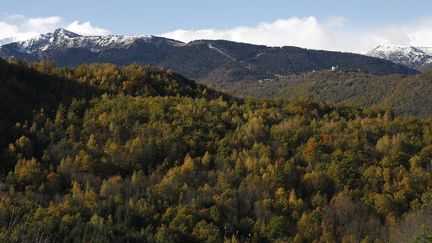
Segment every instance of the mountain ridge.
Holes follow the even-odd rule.
[[[296,73],[310,72],[314,70],[329,70],[333,65],[345,70],[358,70],[379,75],[394,74],[414,74],[418,72],[413,69],[384,60],[358,54],[305,49],[291,46],[273,47],[221,40],[198,40],[187,43],[156,36],[83,36],[61,29],[51,32],[27,41],[9,43],[0,47],[0,56],[6,59],[10,58],[32,62],[42,60],[51,60],[60,66],[76,66],[86,63],[111,63],[119,65],[126,65],[132,63],[153,66],[160,66],[174,71],[199,82],[208,84],[221,83],[228,85],[232,82],[241,81],[255,81],[265,78]]]
[[[30,53],[28,54],[46,51],[49,49],[74,48],[87,47],[94,52],[98,52],[112,48],[126,48],[133,44],[136,40],[147,41],[153,41],[153,39],[157,40],[159,37],[144,35],[134,35],[130,36],[116,35],[82,35],[60,28],[51,33],[42,34],[27,40],[20,41],[9,43],[10,45],[15,43],[18,48],[17,50],[21,52]],[[185,43],[164,38],[168,43],[170,40],[172,45],[182,45]],[[8,46],[8,44],[4,44],[3,46]]]

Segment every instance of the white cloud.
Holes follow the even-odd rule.
[[[307,48],[355,52],[360,53],[364,53],[379,45],[387,45],[391,44],[400,45],[413,45],[432,46],[432,19],[426,19],[416,20],[409,23],[398,25],[391,25],[380,27],[359,29],[354,26],[350,26],[349,21],[343,17],[337,16],[330,17],[324,21],[320,21],[316,18],[314,16],[301,18],[294,17],[287,19],[279,19],[273,22],[266,22],[260,23],[255,26],[242,26],[225,29],[210,29],[188,30],[181,29],[162,34],[162,36],[179,40],[186,42],[199,39],[222,39],[255,44],[262,44],[272,46],[298,46]]]
[[[81,22],[77,21],[69,22],[65,21],[62,17],[57,16],[41,17],[28,17],[21,15],[14,15],[4,14],[0,16],[0,44],[4,44],[10,42],[18,40],[24,40],[45,33],[50,32],[58,28],[65,28],[73,32],[85,35],[105,35],[110,33],[108,30],[93,26],[89,21]]]
[[[4,22],[0,22],[0,39],[2,38],[6,38],[12,36],[9,34],[13,33],[17,33],[18,31],[18,27]]]
[[[73,32],[84,35],[106,35],[110,33],[108,30],[92,26],[89,21],[81,23],[79,21],[75,21],[71,23],[65,28]]]
[[[62,18],[57,16],[52,16],[50,17],[45,17],[33,18],[25,19],[25,16],[24,19],[24,26],[22,26],[28,29],[28,30],[41,31],[46,31],[57,26],[61,24],[62,20]]]
[[[412,45],[423,46],[432,46],[432,19],[424,18],[417,20],[410,24],[409,28],[414,29],[414,31],[410,31],[408,34],[409,38],[411,41]]]

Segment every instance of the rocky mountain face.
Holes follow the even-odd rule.
[[[385,46],[379,46],[369,52],[367,55],[388,60],[389,60],[395,63],[404,65],[411,68],[418,70],[422,70],[426,65],[432,63],[432,47],[423,47],[405,46],[389,45]]]
[[[221,40],[200,40],[187,43],[155,36],[120,36],[116,35],[100,36],[84,36],[62,29],[58,29],[51,33],[43,34],[33,39],[5,44],[0,47],[0,56],[6,59],[10,58],[30,61],[51,60],[60,66],[75,66],[86,63],[104,62],[122,65],[133,63],[154,66],[161,66],[167,68],[203,83],[212,84],[222,88],[236,81],[257,81],[263,79],[298,73],[310,72],[314,70],[329,70],[333,66],[337,66],[342,70],[358,71],[380,75],[391,74],[415,74],[417,71],[405,66],[377,58],[357,54],[325,51],[312,50],[295,47],[271,47],[247,44]]]

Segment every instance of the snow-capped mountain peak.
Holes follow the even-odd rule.
[[[90,36],[82,35],[60,28],[51,33],[42,34],[28,40],[12,43],[15,50],[21,53],[36,54],[43,53],[47,51],[60,50],[71,48],[84,48],[94,52],[98,52],[109,49],[118,48],[129,48],[135,41],[139,40],[147,42],[151,42],[159,37],[147,36],[144,35],[140,36],[104,35],[100,36]],[[172,40],[166,39],[165,44],[176,46],[181,45],[185,43],[177,42]]]
[[[414,68],[418,70],[421,70],[423,66],[427,64],[432,63],[432,47],[417,47],[413,46],[391,45],[380,45],[367,53],[367,55],[392,61],[399,64],[402,64],[409,67]]]
[[[54,36],[58,37],[69,38],[74,38],[82,36],[81,35],[77,34],[62,28],[58,28],[60,29],[56,29],[53,33]]]
[[[135,40],[140,39],[150,39],[153,37],[147,36],[116,36],[112,35],[104,36],[86,36],[77,34],[72,32],[65,29],[57,29],[52,33],[42,34],[36,37],[29,40],[17,42],[21,49],[21,50],[28,53],[41,52],[50,49],[80,48],[87,48],[92,51],[97,52],[104,49],[113,48],[126,48],[132,44]]]

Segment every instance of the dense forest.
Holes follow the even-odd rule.
[[[429,242],[432,238],[432,120],[395,116],[392,111],[316,102],[303,98],[289,101],[232,97],[197,84],[167,70],[133,65],[119,67],[109,64],[82,65],[75,68],[57,68],[49,62],[31,64],[0,61],[0,127],[2,135],[0,165],[0,242],[314,242]]]
[[[304,97],[319,101],[323,101],[346,105],[366,107],[377,106],[381,108],[393,110],[398,115],[412,115],[418,117],[426,118],[432,116],[432,72],[428,71],[424,73],[415,75],[391,75],[379,76],[361,72],[356,72],[340,70],[336,72],[328,71],[320,71],[284,76],[273,77],[253,82],[237,82],[228,87],[224,87],[219,85],[213,85],[215,88],[222,89],[224,88],[227,92],[234,93],[238,95],[271,98],[279,98],[295,100]]]

